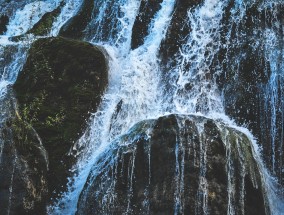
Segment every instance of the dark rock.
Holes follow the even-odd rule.
[[[140,5],[138,14],[136,17],[133,28],[132,29],[132,33],[131,48],[134,49],[138,47],[143,44],[144,40],[144,38],[149,34],[148,29],[152,20],[161,7],[160,5],[162,2],[162,0],[143,0]]]
[[[70,19],[65,25],[63,25],[59,33],[60,36],[62,36],[75,39],[83,39],[84,35],[84,31],[91,19],[94,6],[94,1],[90,0],[84,0],[77,14]]]
[[[1,15],[0,18],[0,35],[4,34],[5,33],[7,29],[7,25],[9,21],[9,17],[5,15]]]
[[[161,42],[160,54],[162,61],[162,62],[164,66],[168,66],[174,63],[175,54],[179,51],[182,45],[186,39],[191,30],[189,21],[187,16],[190,9],[192,10],[202,1],[198,0],[189,1],[187,0],[177,0],[176,3],[174,11],[169,28],[168,28],[165,40]]]
[[[223,32],[223,44],[229,44],[226,49],[221,49],[215,60],[216,64],[212,64],[212,69],[216,67],[219,62],[223,62],[221,71],[225,71],[219,77],[218,82],[220,90],[223,91],[226,114],[233,118],[238,124],[248,127],[256,138],[263,148],[264,159],[273,174],[278,177],[280,183],[284,184],[284,173],[282,172],[284,159],[282,146],[283,140],[283,119],[282,114],[283,110],[282,99],[283,91],[280,77],[278,81],[278,86],[274,93],[269,88],[272,73],[270,65],[270,60],[267,54],[266,37],[267,31],[273,30],[273,31],[280,42],[279,47],[283,42],[283,33],[280,33],[282,28],[280,27],[284,20],[283,12],[283,4],[276,4],[266,8],[260,9],[259,2],[253,3],[246,8],[243,19],[233,23],[230,18],[234,16],[231,12],[232,5],[235,1],[231,1],[227,8],[222,22],[224,27]],[[273,109],[275,111],[276,119],[276,130],[271,126]],[[283,58],[278,60],[278,66],[283,64]],[[270,100],[276,93],[277,98],[274,102]],[[226,37],[230,31],[230,38]],[[270,49],[282,49],[274,47]],[[278,75],[274,78],[278,79]],[[274,147],[275,152],[272,151]]]
[[[19,104],[19,113],[24,121],[31,125],[37,132],[42,140],[42,142],[48,153],[50,162],[48,175],[49,191],[53,197],[60,191],[64,190],[67,183],[67,176],[70,174],[69,169],[73,162],[72,158],[67,155],[71,146],[81,135],[86,126],[86,121],[89,117],[91,112],[95,112],[107,83],[107,65],[105,57],[101,49],[88,43],[60,38],[38,39],[32,46],[29,52],[27,61],[19,75],[14,87]]]
[[[251,144],[247,137],[238,131],[206,118],[193,116],[170,115],[154,120],[143,121],[137,124],[125,135],[111,145],[100,157],[93,167],[78,202],[77,214],[154,214],[217,214],[222,215],[227,213],[229,207],[238,214],[265,214],[265,193],[262,189],[262,183],[259,168],[252,154]],[[229,195],[231,203],[229,206]]]
[[[48,163],[47,154],[43,146],[39,137],[35,131],[30,125],[23,121],[19,117],[15,108],[15,102],[11,93],[2,102],[1,106],[4,105],[8,108],[8,113],[6,113],[6,120],[1,122],[0,131],[1,154],[0,157],[0,193],[1,209],[0,214],[9,214],[13,215],[22,214],[46,214],[45,204],[48,192],[47,181],[47,177]]]
[[[50,12],[48,12],[42,16],[42,18],[25,34],[30,34],[30,33],[38,36],[42,36],[47,35],[50,31],[54,21],[55,21],[57,17],[60,13],[63,5],[61,4],[59,7],[54,10]]]

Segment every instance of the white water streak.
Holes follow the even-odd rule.
[[[178,113],[187,113],[187,114],[199,112],[206,114],[209,112],[224,112],[221,96],[216,86],[214,73],[218,74],[221,71],[210,71],[214,68],[210,68],[214,57],[220,48],[220,30],[222,25],[221,22],[224,11],[223,10],[227,3],[226,1],[209,0],[205,0],[204,4],[194,10],[190,10],[188,13],[188,17],[191,28],[191,32],[187,39],[187,41],[180,51],[180,55],[178,59],[177,67],[172,72],[177,79],[171,83],[176,83],[173,87],[173,92],[171,92],[174,105],[166,104]]]
[[[45,13],[50,12],[55,9],[58,5],[54,1],[50,0],[51,1],[39,1],[28,4],[21,10],[17,10],[14,16],[7,26],[7,32],[4,34],[7,36],[17,36],[25,33],[35,25],[41,18]]]
[[[159,93],[158,85],[159,81],[159,66],[157,61],[158,49],[162,40],[165,36],[166,31],[170,21],[175,1],[173,0],[164,0],[149,29],[149,33],[143,45],[132,51],[128,50],[130,46],[123,43],[130,43],[130,40],[122,40],[122,44],[112,47],[105,45],[108,51],[110,58],[110,80],[109,87],[104,95],[102,105],[94,116],[93,120],[88,130],[79,141],[75,148],[83,148],[86,150],[81,153],[78,164],[74,167],[78,175],[75,179],[74,183],[69,187],[70,191],[58,204],[66,205],[63,210],[55,207],[53,209],[55,214],[60,214],[64,213],[73,214],[76,210],[75,206],[81,191],[91,168],[100,153],[103,152],[116,137],[124,133],[137,122],[158,115],[157,108],[160,106],[158,97]],[[126,14],[119,20],[128,20],[128,22],[123,22],[123,27],[121,31],[124,38],[131,38],[131,30],[138,11],[139,1],[133,4],[133,0],[132,3],[128,2],[121,6]],[[129,53],[126,57],[120,53]],[[136,12],[133,14],[133,6]],[[108,43],[113,44],[113,40]],[[120,108],[117,107],[120,102]]]
[[[61,10],[61,12],[59,16],[58,16],[51,29],[50,36],[56,36],[58,35],[61,28],[65,23],[77,13],[80,8],[83,2],[82,0],[66,0],[65,3],[64,7]]]

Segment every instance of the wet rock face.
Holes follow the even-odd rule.
[[[189,1],[187,0],[177,0],[176,3],[173,15],[171,21],[171,22],[167,31],[166,37],[164,41],[162,41],[160,52],[160,54],[162,61],[163,65],[167,67],[175,63],[173,62],[175,54],[179,51],[187,36],[190,32],[191,30],[189,21],[187,17],[188,12],[190,9],[192,10],[202,1],[198,0]]]
[[[270,50],[281,50],[280,45],[277,46],[277,42],[273,41],[273,36],[269,35],[269,40],[267,36],[272,30],[275,34],[276,40],[280,41],[279,44],[283,44],[283,35],[279,36],[279,24],[283,22],[283,5],[276,4],[266,9],[261,10],[258,2],[256,2],[245,9],[245,14],[241,20],[230,25],[229,22],[231,16],[230,11],[231,5],[229,5],[223,19],[224,31],[225,35],[229,28],[231,32],[230,39],[226,42],[231,45],[225,50],[220,50],[218,57],[218,62],[223,62],[222,74],[219,76],[218,84],[224,96],[224,105],[226,114],[233,118],[239,125],[243,125],[249,128],[263,148],[264,159],[267,166],[274,175],[278,177],[280,183],[284,185],[284,175],[282,171],[284,158],[282,145],[283,139],[282,125],[283,123],[282,116],[283,108],[281,98],[283,92],[282,85],[282,79],[279,75],[274,76],[271,65],[276,64],[279,68],[283,63],[283,58],[274,56],[272,60],[269,56]],[[267,47],[267,39],[271,42],[270,48]],[[273,85],[273,79],[277,80]],[[272,124],[275,120],[274,129]],[[217,65],[212,65],[213,69]],[[279,72],[282,69],[278,68]]]
[[[19,113],[23,120],[32,126],[39,135],[42,140],[43,145],[47,150],[50,162],[48,175],[49,187],[49,193],[53,193],[53,196],[66,186],[70,168],[73,162],[71,158],[67,154],[74,142],[79,138],[86,126],[86,121],[89,117],[91,112],[95,112],[107,83],[107,65],[105,57],[102,51],[91,44],[77,41],[60,38],[48,38],[38,40],[33,44],[29,52],[27,61],[19,75],[14,87],[19,105]]]
[[[45,214],[45,204],[48,192],[47,181],[47,175],[48,163],[47,154],[37,134],[32,127],[20,119],[16,112],[14,99],[12,93],[1,102],[10,110],[5,121],[1,123],[0,130],[1,153],[0,156],[0,192],[1,210],[0,214],[24,214]]]
[[[208,119],[200,117],[188,116],[170,115],[155,120],[138,123],[129,132],[102,154],[99,160],[95,163],[79,199],[77,214],[121,214],[127,212],[131,214],[185,214],[227,214],[228,209],[236,211],[236,214],[265,214],[265,205],[262,191],[260,174],[256,163],[252,155],[250,143],[245,135],[233,129],[227,128]],[[228,186],[233,189],[229,192]],[[228,202],[229,196],[231,203]]]
[[[9,17],[5,15],[0,15],[0,35],[5,33],[7,29],[7,25],[9,21]]]
[[[158,12],[161,7],[160,5],[162,2],[162,0],[142,0],[140,5],[138,14],[136,17],[133,28],[132,29],[132,33],[131,48],[134,49],[138,47],[143,44],[145,38],[148,34],[148,28],[151,21],[154,17],[154,15]]]
[[[69,20],[61,29],[59,33],[60,36],[77,39],[83,39],[84,37],[84,31],[90,21],[91,21],[93,9],[94,7],[94,1],[86,0],[82,3],[81,7],[76,15]]]
[[[58,15],[59,15],[61,11],[61,7],[64,5],[62,4],[59,6],[54,10],[43,15],[41,19],[28,31],[27,32],[26,34],[33,34],[39,36],[43,36],[48,35],[52,27],[53,23],[56,19]],[[20,35],[19,38],[20,39],[22,35]],[[15,39],[17,38],[16,36]]]

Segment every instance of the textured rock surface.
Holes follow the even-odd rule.
[[[91,20],[93,13],[94,5],[94,1],[86,0],[84,0],[77,14],[68,21],[61,29],[59,33],[60,36],[68,37],[69,38],[82,39],[84,36],[84,31],[87,26],[87,25]]]
[[[0,140],[1,146],[0,161],[0,194],[1,210],[0,214],[45,214],[45,204],[48,192],[47,181],[47,175],[48,165],[47,154],[43,146],[39,137],[32,127],[21,119],[17,113],[15,106],[16,104],[11,93],[11,95],[5,98],[1,106],[4,105],[10,109],[6,116],[6,120],[0,125]],[[3,110],[0,114],[4,114]]]
[[[125,135],[108,149],[95,164],[79,200],[77,214],[122,214],[126,212],[133,214],[181,214],[203,214],[207,212],[211,214],[227,214],[227,210],[233,210],[238,214],[256,215],[265,214],[265,203],[262,191],[260,172],[252,154],[250,142],[244,134],[205,118],[190,116],[169,115],[155,120],[141,122],[136,125]]]
[[[102,51],[90,44],[82,42],[60,38],[49,38],[47,39],[41,39],[35,42],[30,49],[27,61],[19,75],[14,87],[19,104],[19,112],[24,121],[30,124],[38,133],[42,140],[42,142],[48,153],[50,162],[48,175],[49,187],[49,193],[63,189],[61,187],[67,184],[67,179],[68,171],[72,163],[71,158],[66,156],[72,144],[80,137],[86,125],[86,120],[90,117],[90,112],[94,112],[100,102],[102,94],[107,84],[107,65],[105,57]]]
[[[218,82],[220,89],[223,91],[226,114],[233,118],[239,125],[243,125],[249,128],[263,148],[264,159],[271,172],[278,177],[280,183],[284,184],[284,177],[282,169],[284,160],[282,142],[283,144],[283,118],[282,114],[283,110],[282,96],[284,91],[282,81],[283,79],[279,72],[271,71],[274,69],[280,71],[284,61],[283,57],[275,55],[273,60],[270,56],[270,50],[281,50],[281,44],[283,44],[283,35],[281,35],[281,22],[283,25],[283,5],[276,4],[266,10],[260,10],[259,2],[255,2],[245,10],[245,14],[240,21],[230,25],[228,22],[232,16],[229,5],[222,22],[224,26],[223,37],[229,40],[223,43],[233,44],[225,49],[219,51],[216,61],[223,62],[223,66],[222,71],[227,71],[222,73]],[[233,32],[230,38],[226,38],[227,32]],[[270,31],[276,32],[274,36],[269,34]],[[272,43],[267,47],[267,39]],[[273,24],[270,20],[274,20],[277,24]],[[243,32],[241,37],[238,32]],[[212,68],[217,65],[212,64]],[[254,41],[263,41],[256,43]]]
[[[43,15],[41,19],[26,33],[29,34],[31,33],[35,35],[40,36],[48,35],[49,31],[50,32],[53,22],[54,22],[61,11],[62,3],[59,7],[54,10]]]
[[[0,35],[5,33],[5,32],[7,29],[7,25],[9,21],[9,17],[5,15],[0,15]]]

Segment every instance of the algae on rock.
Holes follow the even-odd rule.
[[[19,105],[19,113],[23,119],[33,127],[39,135],[48,153],[50,163],[48,175],[49,187],[49,192],[54,192],[58,194],[66,186],[70,168],[74,159],[67,155],[72,145],[80,136],[87,125],[86,121],[90,118],[90,113],[96,111],[107,83],[108,74],[107,71],[108,68],[104,53],[97,47],[85,42],[59,38],[48,38],[36,40],[29,51],[27,61],[19,75],[14,87]]]

